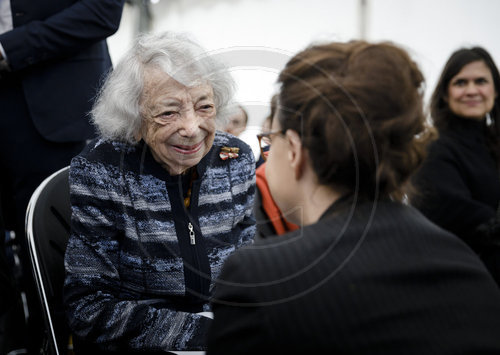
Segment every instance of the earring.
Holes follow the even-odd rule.
[[[486,113],[485,117],[486,121],[486,125],[488,126],[492,124],[492,121],[490,113],[488,113],[490,112]]]

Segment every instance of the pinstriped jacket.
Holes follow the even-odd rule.
[[[72,160],[70,172],[70,184],[72,211],[72,231],[65,257],[66,275],[64,297],[70,327],[76,338],[84,343],[93,344],[100,349],[116,351],[137,350],[155,351],[166,350],[201,350],[210,319],[195,313],[209,310],[208,300],[223,263],[230,253],[253,239],[255,226],[252,210],[255,187],[255,164],[251,150],[245,143],[225,133],[217,132],[212,149],[197,165],[198,178],[192,184],[191,206],[187,210],[183,204],[183,196],[189,183],[189,177],[170,176],[154,159],[144,141],[135,146],[104,140],[93,141],[81,154]],[[223,161],[219,156],[222,146],[240,147],[239,157]]]

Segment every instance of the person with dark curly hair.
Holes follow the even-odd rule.
[[[500,86],[500,74],[490,54],[481,47],[459,49],[451,55],[445,66],[431,99],[430,109],[432,118],[440,136],[430,147],[428,157],[413,181],[420,191],[410,200],[421,212],[438,225],[458,236],[477,252],[500,286],[500,221],[498,213],[500,198],[500,101],[497,90]]]
[[[270,146],[267,162],[266,175],[271,193],[281,211],[303,228],[276,238],[256,239],[254,244],[238,250],[226,260],[212,301],[214,316],[208,338],[208,354],[308,353],[351,354],[430,354],[499,353],[500,347],[500,291],[476,254],[455,236],[435,225],[414,208],[404,203],[412,175],[424,159],[427,145],[434,135],[426,123],[422,105],[423,77],[418,67],[405,50],[392,43],[347,42],[311,46],[293,57],[279,75],[280,91],[278,109],[270,131],[264,134]]]

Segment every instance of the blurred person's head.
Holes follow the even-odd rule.
[[[231,134],[235,136],[239,136],[246,128],[248,121],[248,115],[246,111],[243,106],[239,105],[235,105],[232,109],[227,118],[227,122],[223,129],[226,132]]]
[[[373,200],[377,198],[390,198],[401,201],[411,175],[421,163],[425,155],[425,148],[430,136],[422,109],[422,91],[423,77],[418,67],[404,50],[390,43],[372,44],[361,41],[346,43],[333,43],[309,47],[292,58],[281,73],[278,80],[281,85],[277,111],[273,120],[271,134],[267,135],[273,142],[267,159],[266,177],[273,197],[282,211],[292,211],[309,199],[312,206],[326,196],[334,200],[343,195],[353,195],[358,200]],[[288,215],[293,222],[307,224],[315,222],[307,219],[307,212],[297,209],[297,213]]]
[[[268,116],[266,116],[262,124],[261,131],[262,132],[267,132],[271,130],[272,122],[276,112],[278,101],[278,94],[274,94],[271,99],[270,102],[270,112]]]
[[[267,132],[271,130],[272,120],[272,116],[267,116],[264,120],[262,124],[261,131],[262,132]]]
[[[500,88],[500,74],[493,60],[488,52],[480,47],[458,49],[452,54],[445,65],[432,96],[431,101],[431,115],[435,125],[440,129],[446,127],[450,120],[457,116],[464,118],[478,120],[483,120],[490,113],[494,126],[499,118],[499,107],[498,88]]]
[[[151,149],[154,157],[169,173],[174,175],[182,173],[199,162],[211,149],[215,135],[216,117],[223,115],[233,94],[234,82],[223,65],[207,55],[201,47],[186,35],[168,33],[141,35],[109,75],[99,95],[92,112],[93,120],[102,137],[126,142],[134,144],[143,139]]]
[[[263,126],[263,131],[267,131],[271,129],[273,119],[276,113],[278,102],[278,94],[274,94],[271,99],[270,104],[270,113],[268,117],[266,117],[264,124],[269,125],[267,126],[269,127],[265,127],[267,129],[264,129],[264,125]]]

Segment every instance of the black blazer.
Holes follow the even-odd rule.
[[[348,204],[343,207],[334,204],[319,222],[284,236],[259,240],[252,245],[236,251],[225,263],[213,301],[214,321],[208,336],[208,354],[313,353],[348,354],[461,354],[500,353],[500,291],[476,255],[459,239],[436,226],[411,207],[388,201],[375,203],[358,203],[354,209]]]
[[[0,104],[2,117],[9,117],[10,113],[18,108],[9,105],[6,92],[15,85],[22,86],[27,106],[35,126],[42,136],[51,141],[61,142],[82,141],[94,135],[94,131],[88,121],[88,114],[104,74],[112,67],[105,39],[116,31],[119,26],[124,0],[10,0],[12,12],[14,29],[0,35],[0,41],[6,53],[12,71],[8,74],[2,73],[0,80]]]

